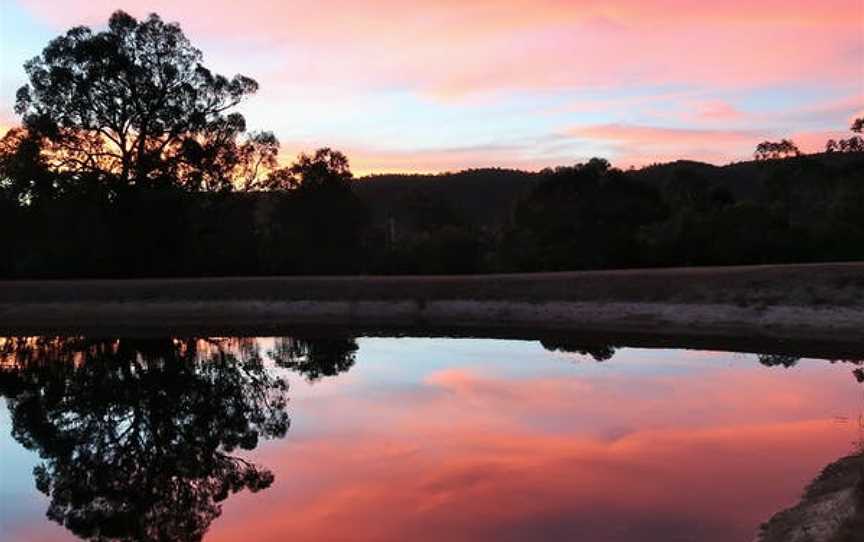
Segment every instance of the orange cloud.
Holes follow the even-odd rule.
[[[500,167],[527,170],[537,170],[589,158],[571,155],[564,157],[557,153],[548,150],[544,141],[528,140],[511,144],[469,145],[462,147],[418,149],[396,149],[349,143],[335,146],[348,156],[352,170],[356,176],[389,173],[432,173],[451,172],[471,168]],[[283,143],[280,153],[281,161],[286,164],[292,162],[300,152],[307,152],[318,147],[332,145],[323,140],[302,142],[292,141]]]
[[[232,496],[208,538],[217,541],[250,538],[269,540],[519,540],[531,538],[598,540],[667,540],[686,532],[705,542],[751,539],[758,525],[782,507],[789,506],[824,465],[849,452],[856,428],[833,419],[837,415],[853,415],[860,407],[860,392],[846,369],[785,372],[759,367],[729,370],[720,362],[714,368],[686,376],[627,376],[627,371],[597,371],[590,377],[532,378],[491,378],[473,369],[451,369],[429,375],[411,395],[342,396],[332,390],[319,402],[304,405],[324,424],[320,431],[289,435],[287,440],[263,451],[257,460],[276,471],[276,484],[264,494]],[[303,417],[304,404],[295,404],[295,417]]]

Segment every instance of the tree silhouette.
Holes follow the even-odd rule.
[[[616,350],[614,346],[604,344],[592,345],[587,344],[553,340],[541,340],[542,347],[548,351],[557,352],[573,353],[585,356],[586,355],[591,356],[595,361],[600,362],[608,361],[614,357]]]
[[[277,171],[266,180],[264,187],[282,193],[271,209],[273,213],[261,231],[268,246],[291,248],[268,252],[264,259],[270,271],[316,274],[342,273],[356,269],[363,264],[363,235],[368,219],[366,207],[353,191],[351,185],[352,175],[347,158],[339,151],[323,147],[311,155],[301,154],[291,166]]]
[[[165,23],[154,13],[142,22],[119,10],[110,17],[107,30],[96,33],[86,27],[76,27],[51,41],[41,54],[24,65],[30,83],[18,90],[16,107],[30,140],[38,142],[49,169],[56,174],[63,173],[79,182],[97,180],[117,191],[133,186],[144,187],[176,186],[189,190],[221,190],[233,188],[235,181],[248,188],[269,169],[275,168],[278,143],[271,133],[247,134],[243,115],[227,112],[257,90],[257,82],[239,74],[230,79],[213,73],[202,64],[202,53],[193,47],[177,23]]]
[[[355,357],[358,347],[355,340],[349,337],[328,337],[324,338],[294,337],[283,337],[276,339],[275,347],[271,354],[278,366],[286,368],[303,375],[311,382],[317,381],[325,377],[335,376],[350,369],[355,364]]]
[[[756,160],[760,160],[779,159],[797,156],[802,154],[796,145],[789,139],[784,139],[779,142],[764,141],[757,146],[754,156]]]
[[[41,152],[39,140],[23,128],[12,128],[0,140],[0,186],[5,196],[17,206],[38,203],[64,191],[67,185],[62,176],[51,173]]]
[[[864,152],[864,139],[859,134],[846,139],[837,140],[831,139],[826,143],[826,152]],[[851,131],[857,134],[864,133],[864,117],[855,119],[850,127]]]
[[[795,367],[800,360],[800,357],[780,354],[757,354],[758,361],[763,365],[768,367],[781,366],[788,368]]]
[[[511,224],[504,234],[504,260],[518,271],[595,269],[607,267],[628,267],[639,260],[638,238],[632,233],[663,218],[666,212],[660,193],[655,187],[636,181],[620,170],[611,167],[607,161],[595,158],[586,163],[541,172],[542,181],[516,205]]]
[[[13,436],[27,448],[36,451],[44,461],[34,469],[37,488],[51,498],[47,516],[86,540],[199,540],[221,511],[220,502],[236,491],[266,489],[273,481],[272,473],[230,453],[237,449],[254,450],[260,439],[284,437],[289,424],[286,408],[287,383],[266,370],[255,342],[246,340],[233,345],[193,340],[7,339],[0,344],[0,394],[5,395],[12,418]]]
[[[347,157],[339,151],[328,148],[322,148],[317,150],[312,154],[301,153],[291,166],[275,171],[262,183],[262,187],[272,190],[291,190],[299,188],[303,190],[315,190],[324,187],[346,187],[353,177]]]

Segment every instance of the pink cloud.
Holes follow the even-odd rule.
[[[724,163],[747,156],[764,135],[755,131],[737,130],[690,129],[618,124],[608,124],[573,128],[567,131],[567,135],[579,139],[607,142],[611,147],[614,154],[613,159],[617,165],[636,166],[679,159],[699,160],[714,163]]]
[[[67,0],[61,10],[53,0],[20,0],[23,6],[59,31],[75,24],[101,25],[118,6],[140,17],[154,10],[170,21],[179,21],[213,67],[227,73],[242,71],[262,83],[257,121],[264,122],[270,114],[289,119],[292,109],[321,110],[322,114],[296,121],[317,145],[286,144],[285,156],[326,144],[346,150],[358,174],[393,171],[434,172],[492,166],[537,169],[604,155],[623,167],[684,158],[719,163],[748,159],[759,140],[804,132],[819,119],[862,110],[861,94],[779,117],[769,113],[740,109],[723,93],[761,87],[818,83],[826,88],[843,87],[860,80],[864,40],[860,28],[864,7],[860,0],[786,0],[702,2],[687,0],[411,0],[296,0],[292,1],[174,0]],[[591,126],[570,131],[568,138],[581,144],[553,148],[535,141],[487,145],[460,144],[458,129],[449,148],[390,148],[379,143],[322,138],[320,124],[337,117],[347,127],[355,116],[374,117],[383,113],[368,104],[384,95],[381,91],[408,91],[427,101],[454,101],[486,110],[501,95],[534,96],[545,113],[544,97],[548,91],[594,91],[598,100],[561,107],[553,113],[568,115],[599,113],[631,123]],[[385,111],[387,118],[415,128],[414,111]],[[669,115],[709,130],[689,130],[650,126],[670,123]],[[684,89],[643,96],[645,87]],[[802,136],[803,148],[816,149],[815,134]],[[737,130],[751,126],[769,127],[759,131]],[[641,96],[625,96],[636,88]]]
[[[695,119],[714,122],[728,122],[740,120],[744,118],[744,113],[727,102],[721,101],[710,101],[697,104],[695,112]]]
[[[274,66],[288,84],[327,83],[368,87],[402,87],[419,89],[432,95],[451,96],[496,90],[632,84],[703,83],[727,87],[803,80],[848,81],[860,74],[860,58],[843,53],[860,45],[861,2],[854,0],[820,3],[807,0],[697,3],[681,0],[650,2],[628,0],[612,3],[605,1],[524,0],[463,2],[455,0],[315,2],[308,0],[291,2],[202,0],[180,3],[159,0],[147,2],[127,2],[125,7],[137,15],[156,10],[170,20],[178,20],[196,37],[205,41],[240,44],[251,40],[268,46],[283,64]],[[27,0],[23,3],[38,15],[58,26],[102,22],[118,4],[105,0],[70,0],[61,11],[50,0]]]
[[[473,370],[451,369],[426,376],[424,390],[398,400],[399,408],[380,408],[380,400],[327,396],[327,409],[339,430],[283,443],[262,454],[260,461],[277,472],[277,482],[266,494],[233,496],[209,535],[215,542],[245,537],[261,540],[304,539],[329,540],[434,540],[519,539],[518,526],[536,534],[554,524],[565,530],[578,526],[580,540],[665,539],[664,527],[697,533],[704,542],[751,539],[758,525],[780,508],[791,504],[823,466],[847,453],[856,427],[836,423],[832,416],[857,412],[860,392],[847,371],[784,373],[781,386],[772,370],[760,367],[730,371],[718,362],[716,368],[684,377],[601,375],[585,378],[491,378]],[[364,412],[372,408],[368,424],[358,424],[349,413]]]

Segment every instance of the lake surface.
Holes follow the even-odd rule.
[[[88,539],[165,540],[422,541],[752,541],[761,523],[798,501],[804,488],[826,465],[861,449],[864,390],[856,362],[689,350],[621,348],[508,340],[362,337],[135,339],[36,338],[0,340],[0,539],[8,542]]]

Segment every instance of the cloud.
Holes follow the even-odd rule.
[[[751,2],[738,1],[701,3],[678,0],[651,2],[628,0],[613,3],[597,0],[416,1],[379,0],[274,2],[254,0],[239,3],[228,0],[177,2],[159,1],[127,1],[124,7],[138,15],[157,10],[168,20],[179,20],[194,36],[209,42],[250,43],[268,47],[281,62],[272,66],[292,84],[327,83],[377,88],[409,88],[440,96],[457,96],[478,92],[526,89],[553,89],[603,85],[681,83],[734,87],[802,80],[847,81],[860,74],[860,58],[842,54],[860,42],[861,3],[857,0],[837,0],[829,4],[802,0]],[[33,13],[58,26],[101,23],[118,4],[105,0],[69,0],[61,11],[52,0],[23,0]]]
[[[238,70],[259,80],[263,91],[250,102],[250,127],[274,130],[286,142],[284,155],[321,146],[337,147],[349,154],[356,172],[433,172],[492,166],[532,169],[576,162],[597,154],[623,167],[686,158],[721,164],[750,157],[757,141],[802,133],[808,149],[816,136],[862,110],[861,67],[864,43],[860,28],[864,7],[860,0],[785,0],[698,2],[687,0],[377,0],[295,0],[291,1],[175,0],[66,0],[60,10],[55,0],[20,0],[21,7],[59,32],[74,24],[102,25],[118,6],[142,18],[152,10],[181,25],[215,70],[231,74]],[[508,98],[535,105],[534,109],[508,110]],[[776,113],[774,96],[790,104]],[[805,106],[821,93],[823,104]],[[477,127],[500,126],[498,134]]]
[[[586,160],[592,156],[587,151],[592,145],[575,142],[570,138],[554,134],[546,137],[526,138],[507,142],[445,147],[415,148],[396,148],[359,143],[355,141],[327,142],[322,139],[283,142],[280,153],[282,163],[290,163],[301,152],[308,152],[322,146],[331,146],[340,150],[348,156],[352,170],[357,177],[374,173],[431,173],[452,172],[472,168],[500,167],[532,171]]]
[[[715,101],[709,101],[696,104],[694,117],[698,121],[721,122],[732,122],[742,120],[745,116],[743,112],[729,103],[724,101],[717,100]]]
[[[764,135],[758,131],[744,130],[725,130],[678,128],[616,124],[576,127],[569,130],[565,134],[578,139],[607,142],[617,165],[636,166],[679,159],[699,160],[714,163],[724,163],[747,156]]]
[[[276,473],[276,484],[263,495],[237,495],[227,502],[223,515],[208,535],[214,542],[245,537],[263,541],[309,537],[324,540],[517,540],[535,537],[594,540],[667,539],[686,531],[697,533],[704,542],[747,539],[766,518],[798,497],[804,486],[825,464],[847,453],[855,427],[838,425],[828,414],[851,412],[860,401],[848,371],[784,373],[783,386],[777,386],[777,374],[755,364],[731,372],[725,363],[704,364],[705,368],[676,377],[605,369],[587,377],[491,377],[478,370],[454,368],[428,374],[413,395],[399,395],[396,408],[385,408],[379,383],[374,394],[330,395],[320,403],[329,417],[324,438],[293,435],[257,458]],[[372,412],[359,424],[355,413]]]

